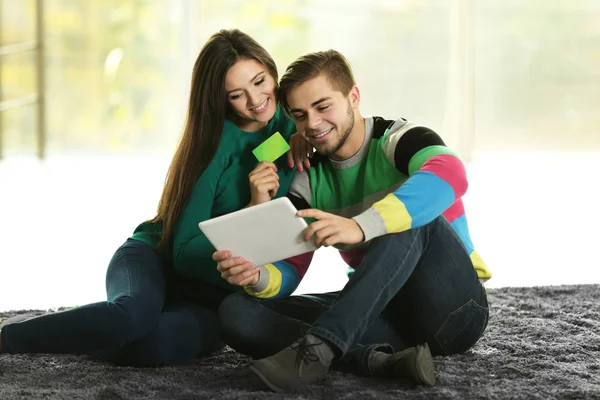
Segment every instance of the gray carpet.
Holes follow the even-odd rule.
[[[42,355],[0,355],[0,399],[261,399],[498,399],[600,399],[600,285],[526,288],[509,288],[488,290],[492,308],[490,323],[483,339],[466,355],[435,359],[438,370],[438,385],[432,388],[412,387],[405,382],[364,378],[333,372],[323,384],[298,393],[281,396],[267,391],[246,368],[250,360],[229,350],[185,366],[150,369],[121,368],[101,363],[84,356]],[[16,313],[0,313],[0,320]]]

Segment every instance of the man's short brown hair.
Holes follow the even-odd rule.
[[[305,82],[320,75],[324,75],[328,80],[334,90],[338,90],[346,97],[354,85],[356,84],[350,64],[342,54],[334,50],[326,50],[328,51],[313,52],[300,57],[288,66],[279,84],[278,98],[285,112],[289,114],[289,106],[287,102],[287,95],[289,91],[299,86]]]

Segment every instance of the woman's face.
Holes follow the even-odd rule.
[[[276,97],[275,93],[276,83],[274,79],[263,64],[253,59],[239,59],[228,71],[226,75],[225,84],[228,100],[236,114],[241,117],[242,121],[240,129],[247,131],[254,131],[266,126],[268,122],[272,119],[276,111]]]

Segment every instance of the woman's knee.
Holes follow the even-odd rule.
[[[117,250],[111,261],[107,272],[106,283],[107,292],[106,315],[108,315],[107,328],[112,336],[113,342],[118,345],[123,345],[147,334],[156,323],[162,311],[165,298],[165,280],[162,261],[155,251],[145,243],[129,240]]]
[[[126,298],[128,299],[118,299],[112,302],[107,302],[107,307],[109,308],[111,317],[106,326],[111,341],[117,347],[121,347],[142,337],[148,334],[157,322],[160,315],[160,312],[155,313],[141,312],[129,304],[136,299]]]
[[[220,337],[217,316],[209,316],[203,315],[200,319],[191,313],[179,312],[168,312],[162,314],[158,322],[147,335],[125,347],[121,359],[121,363],[138,367],[156,367],[171,365],[183,364],[198,357],[206,355],[221,349],[224,345]]]

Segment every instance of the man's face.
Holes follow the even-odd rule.
[[[354,126],[354,108],[358,106],[357,89],[353,88],[347,97],[340,92],[333,89],[326,76],[320,75],[289,91],[287,95],[287,100],[291,115],[294,119],[297,130],[319,153],[329,156],[334,156],[346,142]]]

